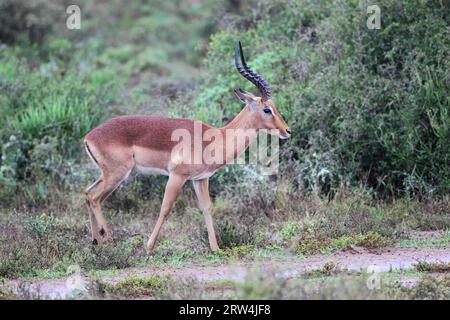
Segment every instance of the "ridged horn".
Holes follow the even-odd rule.
[[[263,100],[267,100],[271,98],[271,93],[268,82],[260,75],[253,71],[247,66],[243,52],[242,46],[240,40],[235,48],[235,55],[234,59],[235,61],[235,65],[239,73],[245,78],[251,82],[257,87],[260,92],[262,96]],[[239,55],[240,55],[242,66],[240,65],[239,60]]]

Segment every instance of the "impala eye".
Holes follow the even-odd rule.
[[[263,113],[270,114],[272,113],[270,108],[266,107],[262,110],[265,112]]]

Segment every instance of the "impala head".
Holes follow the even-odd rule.
[[[260,75],[253,71],[247,66],[240,41],[235,48],[235,65],[240,74],[255,85],[258,89],[261,95],[260,97],[254,95],[244,90],[240,89],[234,91],[238,98],[248,107],[252,114],[252,119],[256,129],[264,129],[268,130],[273,129],[277,129],[278,134],[281,139],[287,139],[292,135],[289,127],[275,106],[271,97],[271,93],[268,82]],[[239,52],[242,64],[241,66],[239,62]]]

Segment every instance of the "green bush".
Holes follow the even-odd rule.
[[[428,275],[421,278],[419,282],[415,286],[409,290],[407,290],[410,295],[412,299],[419,300],[448,300],[450,297],[450,280],[448,277],[443,279],[436,278]]]
[[[0,57],[5,64],[0,70],[0,89],[2,93],[2,104],[1,108],[4,112],[3,125],[0,131],[1,137],[4,139],[13,134],[29,141],[40,140],[47,136],[56,137],[59,143],[59,150],[65,150],[67,156],[72,156],[79,147],[74,145],[73,141],[78,141],[98,122],[104,103],[101,92],[95,92],[74,74],[67,74],[63,77],[56,72],[33,72],[29,67],[12,56],[13,52],[6,51]]]
[[[448,166],[450,158],[450,136],[448,50],[450,45],[449,22],[449,3],[424,1],[411,3],[386,0],[378,2],[382,16],[381,30],[369,30],[366,26],[367,13],[365,3],[327,1],[319,3],[303,0],[291,1],[266,1],[254,7],[252,14],[227,17],[235,23],[228,30],[217,33],[212,37],[206,63],[210,75],[194,101],[197,106],[193,115],[218,124],[228,121],[228,117],[240,110],[240,105],[233,96],[232,89],[240,87],[254,91],[252,85],[239,76],[232,64],[233,48],[239,38],[243,43],[250,65],[267,78],[274,92],[274,101],[282,115],[287,119],[294,133],[293,138],[282,146],[292,161],[282,161],[282,165],[293,167],[302,187],[312,190],[319,172],[326,170],[331,173],[334,189],[342,183],[371,188],[381,196],[404,194],[421,197],[449,193],[450,177]]]
[[[231,248],[237,246],[247,245],[252,243],[253,239],[252,228],[248,226],[244,226],[238,223],[233,223],[227,220],[220,220],[216,223],[215,227],[217,235],[218,244],[220,248]],[[203,238],[205,243],[209,244],[208,239],[206,231]]]
[[[14,200],[10,195],[18,190],[35,204],[37,198],[45,198],[44,190],[46,184],[53,184],[64,183],[67,178],[73,175],[72,171],[73,163],[77,161],[82,150],[81,138],[90,130],[98,124],[103,110],[109,99],[102,91],[95,90],[80,78],[72,74],[61,75],[58,68],[49,71],[32,69],[22,60],[15,58],[15,50],[7,48],[0,52],[0,89],[1,93],[0,106],[2,117],[0,131],[1,144],[0,172],[1,196],[6,205]]]
[[[81,252],[80,261],[82,262],[79,264],[88,270],[120,269],[130,267],[135,265],[137,261],[136,257],[142,252],[142,239],[134,238],[133,238],[122,241],[118,241],[113,244],[104,244],[97,246],[84,246]]]
[[[27,44],[31,43],[42,44],[45,40],[46,36],[52,32],[56,21],[64,16],[59,13],[66,11],[62,5],[62,1],[36,0],[32,1],[22,0],[2,0],[0,3],[0,25],[2,26],[0,30],[0,42],[11,44],[17,43],[22,44]]]

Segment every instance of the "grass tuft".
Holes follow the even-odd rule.
[[[415,265],[415,269],[418,271],[422,272],[439,273],[450,273],[450,263],[430,263],[422,261]]]
[[[104,288],[104,293],[108,295],[118,296],[128,298],[135,298],[141,296],[153,296],[162,290],[167,279],[159,276],[153,276],[149,278],[131,278],[123,280],[115,284],[107,284]]]

